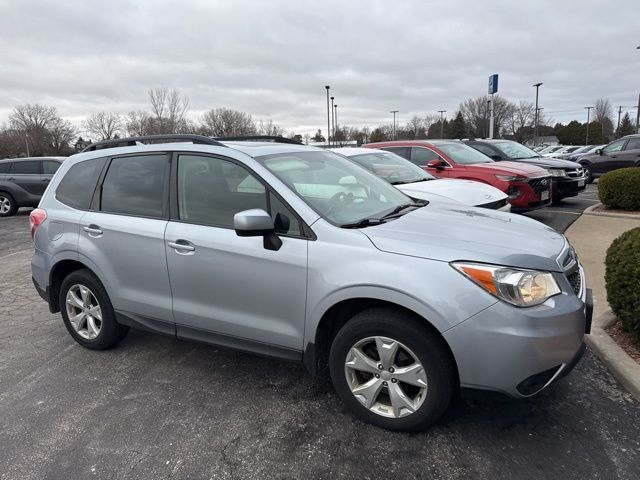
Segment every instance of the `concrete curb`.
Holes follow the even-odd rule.
[[[609,310],[598,317],[594,319],[592,330],[590,335],[585,336],[585,340],[587,344],[591,349],[605,365],[619,383],[630,393],[634,396],[636,400],[640,401],[640,365],[636,362],[612,339],[604,329],[613,324],[616,319],[615,315]]]
[[[630,219],[635,219],[640,221],[640,215],[632,214],[618,213],[620,212],[612,213],[598,211],[594,211],[598,208],[602,206],[602,203],[598,203],[589,207],[584,210],[583,214],[587,215],[600,216],[621,218]]]

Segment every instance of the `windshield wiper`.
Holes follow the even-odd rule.
[[[426,181],[430,181],[436,179],[434,178],[420,178],[422,179],[411,180],[413,181],[403,182],[407,184],[421,182]]]
[[[365,218],[356,222],[344,224],[340,225],[341,228],[363,228],[369,226],[377,225],[385,223],[385,220],[378,218]]]
[[[406,203],[408,204],[403,204],[396,207],[393,210],[386,214],[381,217],[381,219],[387,219],[401,212],[401,211],[411,207],[420,207],[425,205],[426,204],[418,203]]]

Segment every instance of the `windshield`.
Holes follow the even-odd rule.
[[[473,148],[461,143],[452,143],[448,144],[440,144],[434,145],[452,159],[455,163],[464,165],[486,163],[491,163],[494,161],[484,154]]]
[[[381,178],[394,185],[430,180],[434,180],[436,178],[407,160],[391,152],[375,151],[370,152],[347,157]]]
[[[298,151],[255,157],[265,167],[286,184],[316,212],[332,223],[340,226],[355,223],[367,218],[379,218],[403,205],[411,204],[412,200],[393,186],[343,157],[332,152],[320,151]]]
[[[516,142],[499,142],[494,144],[504,155],[510,159],[521,159],[535,157],[540,157],[540,155],[536,152],[523,145]]]

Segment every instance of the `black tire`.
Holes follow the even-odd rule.
[[[412,431],[425,429],[437,421],[449,406],[457,383],[456,369],[450,353],[438,334],[425,325],[424,321],[400,310],[377,308],[364,311],[356,315],[341,328],[332,343],[329,362],[332,381],[338,394],[350,410],[358,417],[367,422],[386,429],[401,431]],[[399,342],[410,349],[422,365],[426,374],[427,384],[425,397],[418,409],[414,412],[398,418],[390,418],[374,412],[362,404],[352,392],[345,373],[345,363],[351,348],[364,339],[377,336],[389,338]]]
[[[59,303],[61,312],[65,326],[72,337],[81,345],[87,348],[97,350],[102,350],[107,349],[115,345],[125,337],[129,331],[129,327],[117,323],[112,305],[104,287],[97,277],[88,269],[82,269],[70,273],[63,281],[60,288]],[[74,328],[69,319],[66,306],[67,292],[75,285],[83,285],[89,289],[99,304],[102,315],[101,325],[99,334],[93,339],[83,338]]]
[[[591,166],[588,164],[585,163],[581,164],[585,174],[587,184],[589,184],[593,183],[594,179],[592,172]]]
[[[13,197],[9,193],[5,192],[0,192],[0,204],[5,203],[9,203],[9,209],[4,212],[0,210],[0,217],[6,217],[14,215],[18,209],[18,207]]]

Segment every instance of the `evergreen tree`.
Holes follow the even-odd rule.
[[[467,129],[466,124],[461,111],[458,112],[454,119],[451,123],[449,130],[450,138],[458,139],[465,138]]]
[[[635,133],[633,125],[629,116],[628,111],[623,117],[620,123],[617,133],[618,138]]]

